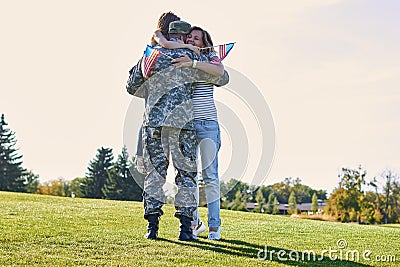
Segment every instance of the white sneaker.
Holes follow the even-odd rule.
[[[223,227],[219,226],[217,231],[215,232],[209,232],[208,235],[208,239],[211,240],[220,240],[220,237],[222,228]]]
[[[197,237],[198,235],[206,230],[206,227],[202,221],[200,221],[199,225],[194,229],[192,230],[193,238],[197,239]]]

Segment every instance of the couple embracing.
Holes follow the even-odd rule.
[[[197,239],[197,235],[206,229],[200,218],[198,211],[197,162],[197,156],[199,151],[202,170],[202,175],[205,185],[208,213],[209,239],[216,240],[220,239],[221,230],[220,207],[220,192],[218,172],[218,152],[221,144],[220,139],[220,132],[213,95],[214,86],[223,86],[229,82],[229,77],[213,48],[213,44],[210,35],[200,27],[192,27],[170,11],[161,15],[157,29],[152,38],[150,52],[145,54],[129,72],[129,78],[127,84],[127,91],[131,94],[145,99],[145,110],[141,133],[138,143],[137,164],[143,163],[142,171],[146,173],[143,190],[144,212],[144,217],[148,222],[146,238],[151,239],[157,239],[160,215],[163,215],[162,207],[165,202],[165,193],[163,189],[166,179],[170,153],[176,173],[175,181],[177,188],[174,202],[176,210],[175,215],[180,221],[180,231],[178,239],[184,241],[191,241]]]

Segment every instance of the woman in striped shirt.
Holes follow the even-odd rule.
[[[218,152],[221,146],[220,133],[216,108],[214,100],[214,88],[213,84],[202,82],[198,82],[194,91],[193,100],[193,104],[196,133],[199,144],[202,172],[202,178],[205,184],[205,188],[208,211],[208,221],[209,231],[208,238],[215,240],[220,239],[221,228],[220,209],[220,188],[218,172]],[[212,47],[213,43],[208,32],[199,27],[192,27],[191,31],[187,37],[186,43],[202,48],[209,47],[205,49],[201,49],[201,52],[206,54],[209,62],[198,62],[192,61],[187,55],[172,61],[176,67],[192,67],[200,69],[214,75],[219,76],[223,74],[224,69]],[[195,237],[206,229],[199,217],[195,215],[196,220],[191,224],[194,226],[193,233]]]

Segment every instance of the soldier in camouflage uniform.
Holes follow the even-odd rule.
[[[179,239],[187,241],[193,240],[190,228],[193,212],[197,206],[196,194],[197,186],[196,178],[197,174],[196,152],[197,144],[193,118],[193,111],[192,100],[194,88],[193,83],[197,81],[206,81],[219,86],[226,85],[230,79],[226,71],[222,77],[216,77],[199,70],[190,68],[179,69],[172,66],[171,60],[185,54],[194,60],[202,59],[193,52],[187,49],[179,49],[169,50],[158,46],[154,47],[161,52],[151,69],[147,79],[143,77],[141,65],[143,58],[130,70],[127,85],[127,90],[130,94],[146,98],[143,127],[144,161],[147,174],[145,178],[143,191],[144,205],[144,216],[149,222],[147,238],[156,239],[158,227],[158,218],[163,214],[162,207],[165,202],[165,195],[163,187],[166,181],[167,170],[169,163],[169,154],[171,153],[173,163],[177,173],[175,179],[178,190],[175,197],[176,217],[180,218],[181,228]],[[175,37],[181,38],[190,31],[190,24],[180,21],[170,23],[170,41]]]

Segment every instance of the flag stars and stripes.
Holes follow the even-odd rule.
[[[143,76],[147,79],[150,72],[150,71],[160,53],[160,51],[148,45],[147,45],[146,49],[144,53],[144,57],[142,63],[142,68]]]

